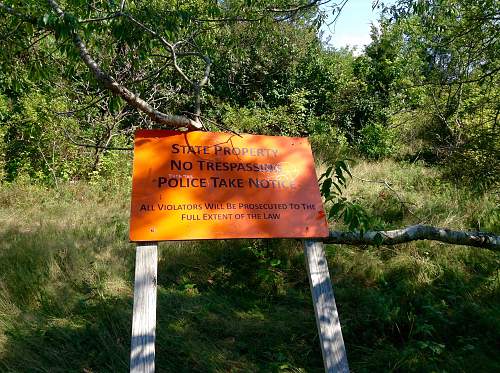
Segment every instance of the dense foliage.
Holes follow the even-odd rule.
[[[77,34],[104,73],[148,102],[156,110],[198,119],[210,130],[229,130],[311,137],[319,156],[333,162],[347,148],[371,158],[392,156],[446,165],[452,179],[466,179],[484,187],[496,184],[500,170],[499,108],[499,4],[492,0],[399,1],[386,9],[379,28],[373,28],[371,43],[358,58],[348,50],[331,50],[321,44],[317,32],[328,8],[318,7],[318,1],[245,2],[155,1],[97,2],[73,1],[23,2],[9,0],[0,4],[0,26],[4,36],[1,41],[0,107],[1,160],[4,180],[12,180],[22,174],[51,183],[63,180],[110,176],[123,165],[123,158],[106,149],[128,147],[135,128],[157,126],[151,118],[134,108],[105,86],[86,65],[74,39]],[[342,2],[332,8],[339,12]]]

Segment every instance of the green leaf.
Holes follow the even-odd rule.
[[[348,165],[345,160],[341,160],[339,161],[338,162],[341,169],[343,169],[352,179],[352,175],[349,169]]]
[[[109,108],[111,112],[116,113],[121,109],[122,102],[120,97],[116,96],[114,96],[110,99],[109,104]]]
[[[30,36],[33,35],[34,31],[33,26],[31,23],[25,23],[24,26],[26,34]]]
[[[384,239],[381,233],[377,233],[374,237],[373,241],[376,246],[380,246],[383,243]]]
[[[337,183],[334,182],[332,183],[333,185],[337,190],[340,195],[342,195],[342,193],[343,193],[341,188],[340,187]]]
[[[281,260],[277,259],[273,259],[270,261],[270,265],[273,267],[275,267],[281,264]]]
[[[330,195],[330,191],[332,183],[333,182],[331,178],[326,178],[321,187],[321,195],[325,197],[329,197]]]
[[[329,219],[337,217],[339,217],[339,213],[342,211],[345,206],[342,200],[338,202],[336,202],[331,208],[328,215]]]
[[[318,181],[320,181],[324,178],[328,178],[330,175],[333,169],[333,166],[329,166],[331,167],[328,167],[326,171],[321,175]]]

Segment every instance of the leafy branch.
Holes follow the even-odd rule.
[[[350,201],[344,194],[347,184],[348,178],[352,180],[352,175],[349,169],[348,160],[337,160],[333,166],[328,167],[326,171],[319,177],[320,191],[322,196],[326,204],[331,204],[330,210],[328,215],[328,219],[333,219],[337,221],[342,219],[344,223],[350,231],[359,231],[361,235],[368,230],[372,228],[374,219],[370,215],[360,204],[355,201]]]

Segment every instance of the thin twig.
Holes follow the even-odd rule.
[[[56,189],[59,189],[57,177],[55,172],[53,168],[49,163],[46,158],[40,146],[40,142],[39,144],[38,142],[37,147],[47,167],[51,172],[54,179],[54,181]]]
[[[352,175],[352,177],[363,182],[366,182],[382,184],[394,194],[400,203],[410,214],[416,218],[421,222],[423,222],[422,221],[421,217],[417,216],[407,205],[411,205],[416,206],[415,204],[407,201],[404,201],[399,194],[391,185],[387,180],[373,180],[361,178],[356,176],[357,175]]]
[[[96,144],[92,144],[82,143],[75,141],[69,134],[66,129],[62,125],[62,129],[66,138],[74,145],[82,147],[98,149],[115,150],[126,151],[130,151],[134,149],[131,147],[117,147],[101,146]]]
[[[62,112],[52,111],[54,113],[58,115],[61,115],[70,116],[78,112],[84,111],[89,108],[93,106],[107,98],[107,96],[103,96],[91,102],[87,105],[81,108],[76,109]]]
[[[84,23],[99,22],[112,19],[117,18],[123,15],[121,12],[116,12],[109,15],[101,17],[92,18],[81,20],[79,20],[79,23]]]
[[[242,135],[235,131],[213,120],[207,117],[199,115],[201,116],[199,117],[213,124],[217,127],[226,131],[232,133],[237,136],[241,138],[243,137]]]

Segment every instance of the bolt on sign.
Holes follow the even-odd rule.
[[[192,240],[200,239],[251,238],[311,238],[328,236],[328,229],[317,180],[311,149],[307,138],[296,138],[242,134],[199,132],[180,132],[164,130],[138,130],[135,135],[130,230],[130,241]]]

